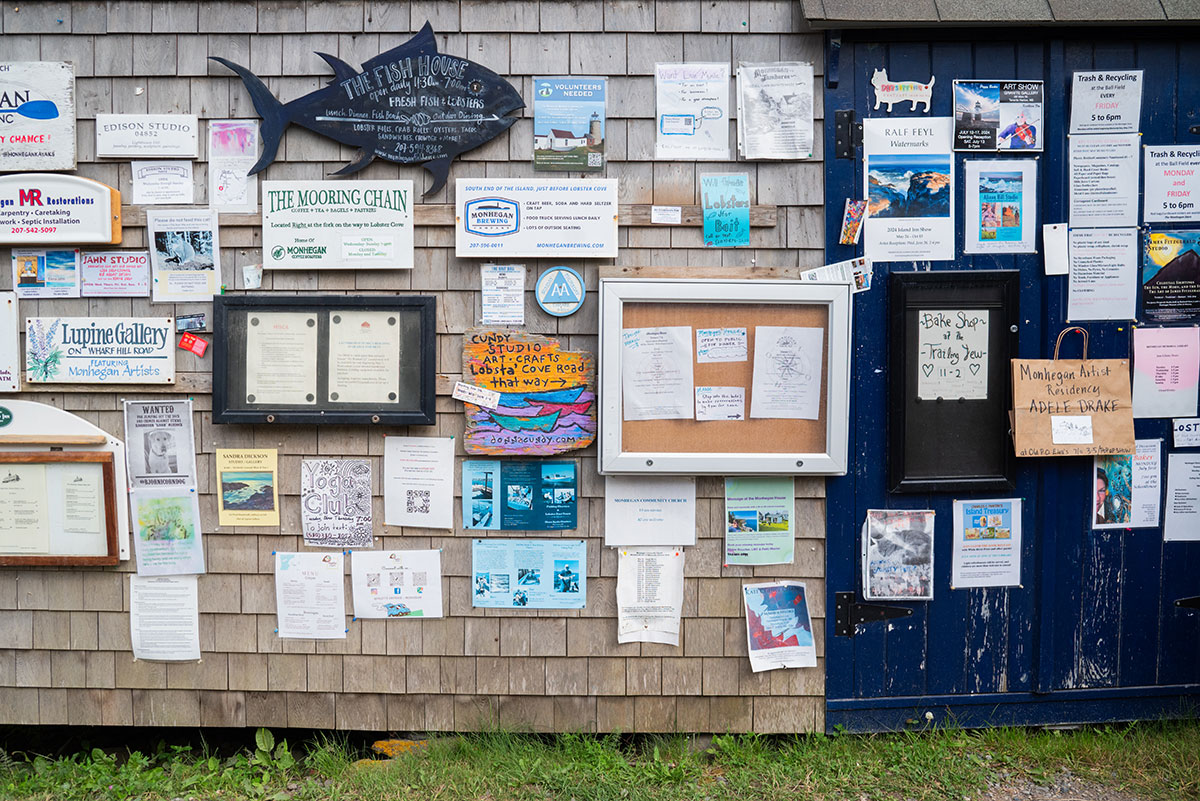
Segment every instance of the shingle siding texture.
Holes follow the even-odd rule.
[[[796,519],[810,521],[797,536],[795,567],[722,567],[722,481],[709,477],[698,481],[698,541],[687,555],[681,646],[616,643],[615,558],[603,549],[604,498],[594,447],[578,453],[581,481],[578,531],[562,534],[589,540],[587,609],[517,613],[470,608],[470,534],[458,524],[453,533],[382,527],[382,497],[376,497],[377,542],[382,549],[442,548],[446,618],[416,621],[353,620],[345,641],[280,640],[276,635],[271,551],[300,549],[299,464],[302,456],[368,457],[378,478],[382,472],[383,431],[361,426],[216,426],[211,420],[211,360],[178,350],[175,393],[194,397],[198,471],[208,572],[199,578],[202,663],[170,664],[134,661],[130,650],[127,573],[135,569],[0,569],[0,722],[13,724],[279,726],[384,730],[460,730],[494,726],[541,731],[800,730],[823,729],[824,486],[820,480],[797,480]],[[589,293],[583,312],[561,320],[545,315],[527,298],[528,331],[559,335],[570,348],[596,349],[598,276],[621,267],[694,265],[693,274],[765,265],[781,278],[822,263],[823,202],[818,118],[818,160],[801,163],[706,164],[654,162],[654,62],[688,59],[810,60],[821,74],[819,35],[795,33],[797,8],[789,2],[360,2],[23,2],[2,7],[0,60],[71,60],[77,75],[79,173],[131,192],[130,163],[94,159],[94,116],[99,113],[193,113],[204,119],[256,116],[241,81],[206,59],[217,54],[250,66],[284,102],[324,85],[330,70],[312,51],[324,50],[355,64],[403,41],[429,19],[443,51],[471,58],[511,79],[530,105],[513,129],[454,163],[450,177],[531,176],[532,75],[561,73],[609,75],[608,177],[620,178],[621,203],[697,203],[699,176],[708,170],[748,172],[755,203],[778,205],[778,225],[753,230],[750,250],[704,250],[697,231],[622,227],[616,262],[580,260]],[[461,372],[461,333],[479,319],[478,261],[456,259],[450,227],[418,227],[413,271],[267,272],[262,291],[289,294],[421,293],[437,296],[437,368],[444,393]],[[747,659],[739,585],[769,577],[808,580],[818,654],[817,668],[753,674]],[[279,529],[217,526],[213,452],[216,447],[279,448],[282,525]],[[346,163],[350,149],[293,126],[263,179],[319,179]],[[147,299],[21,300],[22,315],[156,316],[212,311],[209,304],[151,305]],[[71,386],[21,396],[67,409],[122,437],[121,399],[155,394]],[[261,229],[226,218],[221,228],[222,283],[233,293],[242,290],[242,266],[261,262]],[[385,432],[463,437],[462,405],[441,394],[436,426]],[[377,162],[360,174],[365,179],[412,178],[420,192],[430,181],[420,168]],[[196,204],[206,203],[207,169],[202,125],[201,155],[195,166]],[[122,248],[145,248],[144,228],[127,225]],[[453,203],[453,181],[426,202]],[[547,263],[527,259],[528,287]],[[0,286],[12,284],[5,267]]]

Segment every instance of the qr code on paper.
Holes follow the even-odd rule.
[[[430,510],[431,490],[422,490],[408,489],[406,496],[406,505],[407,513],[412,514],[429,514]]]
[[[419,572],[414,571],[412,574],[412,582],[414,586],[420,586],[428,583],[427,574],[425,571]]]
[[[588,152],[587,165],[589,168],[594,167],[603,167],[603,154],[595,152]]]

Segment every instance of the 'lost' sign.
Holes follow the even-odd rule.
[[[73,170],[76,165],[76,132],[74,98],[74,74],[71,64],[63,62],[1,62],[0,67],[0,172],[28,170]]]

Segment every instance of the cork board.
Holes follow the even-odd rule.
[[[692,327],[693,377],[695,386],[741,386],[745,388],[747,415],[751,404],[755,331],[757,326],[797,326],[823,329],[819,417],[815,420],[785,419],[748,419],[741,421],[648,420],[621,422],[622,451],[649,453],[824,453],[827,449],[827,392],[829,376],[829,308],[823,304],[761,304],[626,302],[622,306],[622,328],[688,326]],[[743,327],[747,329],[747,360],[743,362],[695,363],[695,328]]]

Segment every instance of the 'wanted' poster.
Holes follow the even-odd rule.
[[[864,196],[868,202],[868,214],[865,223],[865,255],[876,261],[945,261],[954,259],[954,190],[952,164],[953,119],[948,117],[922,119],[864,119]]]

